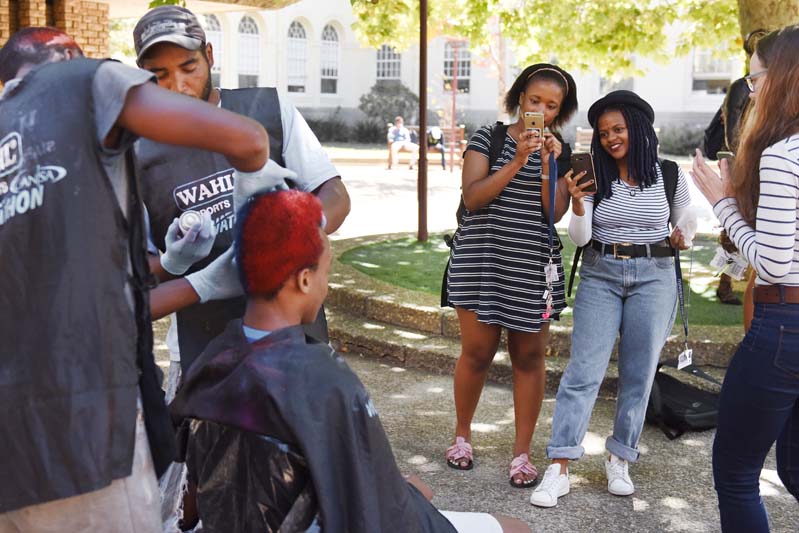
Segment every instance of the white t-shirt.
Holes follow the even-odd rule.
[[[301,191],[312,192],[329,180],[341,176],[305,120],[297,109],[285,95],[278,93],[283,133],[282,155],[286,168],[296,173],[297,177],[295,184]],[[165,341],[170,354],[170,361],[180,361],[180,356],[176,314],[172,313],[170,327]],[[148,248],[152,251],[156,249],[151,238]]]

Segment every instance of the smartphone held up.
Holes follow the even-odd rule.
[[[573,152],[571,155],[571,165],[573,172],[573,176],[577,176],[582,172],[586,173],[578,180],[577,184],[581,185],[589,181],[593,182],[583,190],[587,192],[596,192],[597,188],[594,167],[592,157],[589,152]]]
[[[544,124],[544,117],[543,113],[535,112],[526,112],[523,114],[524,126],[527,131],[537,131],[539,137],[543,137],[545,125]]]

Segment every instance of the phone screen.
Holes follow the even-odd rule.
[[[597,190],[593,161],[590,153],[586,152],[573,152],[571,156],[571,164],[574,176],[585,170],[585,175],[578,180],[578,186],[590,180],[594,180],[594,183],[589,186],[584,190],[588,192],[596,192]]]

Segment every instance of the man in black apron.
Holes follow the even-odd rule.
[[[223,153],[239,171],[257,171],[268,158],[268,136],[260,123],[162,90],[155,85],[150,74],[114,62],[83,59],[81,50],[70,36],[52,28],[27,28],[13,35],[0,51],[0,80],[4,86],[0,102],[0,255],[4,269],[0,281],[0,336],[3,340],[0,373],[0,460],[4,479],[0,485],[0,531],[160,531],[156,478],[174,457],[174,439],[153,357],[148,295],[149,277],[139,185],[133,173],[132,145],[138,135]],[[221,260],[188,280],[193,299],[211,298],[213,286],[231,286],[232,263]],[[203,133],[212,129],[221,133],[213,138]]]
[[[211,68],[213,64],[213,49],[195,15],[188,10],[177,6],[163,6],[151,10],[140,19],[134,30],[134,42],[139,65],[155,74],[161,86],[247,116],[261,123],[270,134],[270,157],[278,171],[282,166],[290,186],[316,195],[322,202],[327,221],[325,231],[330,234],[339,227],[349,211],[349,197],[337,171],[331,163],[305,121],[288,100],[279,96],[274,88],[223,90],[211,86]],[[155,246],[170,256],[170,242],[166,237],[175,219],[189,209],[209,214],[216,229],[216,237],[209,255],[191,266],[183,262],[176,268],[164,259],[151,261],[153,272],[162,280],[196,271],[215,259],[231,245],[235,213],[231,194],[233,189],[233,170],[224,159],[208,152],[173,147],[143,140],[137,146],[137,159],[140,165],[144,200],[149,217],[151,238]],[[185,371],[211,340],[223,331],[228,321],[243,316],[244,297],[187,306],[177,298],[162,306],[157,289],[152,296],[158,311],[154,317],[176,310],[180,365]],[[328,342],[327,327],[322,310],[317,320],[305,331],[321,342]]]

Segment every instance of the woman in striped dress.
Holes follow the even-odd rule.
[[[570,360],[558,388],[547,455],[552,461],[530,500],[535,506],[552,507],[570,490],[568,465],[585,454],[582,445],[599,388],[618,337],[619,382],[613,433],[606,441],[607,458],[605,464],[608,492],[618,496],[628,496],[634,492],[627,465],[639,458],[638,444],[643,427],[647,403],[662,348],[673,326],[676,311],[677,285],[672,246],[684,249],[693,237],[687,228],[695,225],[686,178],[675,163],[658,160],[657,139],[654,128],[654,111],[650,105],[632,91],[614,91],[593,104],[587,114],[593,130],[592,149],[596,172],[596,196],[586,193],[589,184],[577,185],[580,176],[565,175],[571,193],[573,214],[568,234],[577,245],[585,247],[575,302]],[[676,227],[670,236],[669,223]],[[687,229],[684,236],[679,226]]]
[[[518,112],[518,121],[508,126],[498,161],[488,161],[493,127],[481,127],[471,138],[465,154],[462,178],[463,198],[467,211],[454,238],[447,278],[449,304],[455,307],[460,322],[462,351],[455,368],[454,389],[457,421],[454,444],[446,451],[447,465],[467,471],[473,467],[470,426],[489,368],[498,348],[502,328],[507,328],[509,353],[513,369],[515,426],[516,435],[509,476],[512,487],[530,487],[537,480],[537,472],[529,459],[529,448],[544,395],[545,375],[544,357],[549,321],[557,318],[565,306],[562,265],[556,235],[554,248],[551,252],[548,239],[549,179],[548,156],[552,152],[557,158],[564,147],[555,135],[526,130],[522,117],[525,112],[543,112],[545,126],[554,130],[568,121],[577,109],[576,88],[572,76],[555,65],[539,64],[525,68],[504,98],[506,110],[512,116]],[[569,198],[566,186],[561,184],[554,216],[558,221],[568,207]],[[545,269],[550,262],[558,274],[547,296]]]
[[[698,150],[694,162],[692,174],[699,189],[707,198],[730,237],[758,273],[753,293],[754,315],[750,328],[729,365],[721,392],[717,432],[713,448],[713,469],[723,532],[768,532],[768,519],[759,490],[759,481],[765,458],[776,440],[777,472],[787,490],[799,500],[799,88],[799,26],[792,26],[770,34],[760,41],[750,61],[750,73],[747,79],[754,101],[754,108],[744,126],[735,163],[731,169],[722,161],[720,178],[706,163]]]

